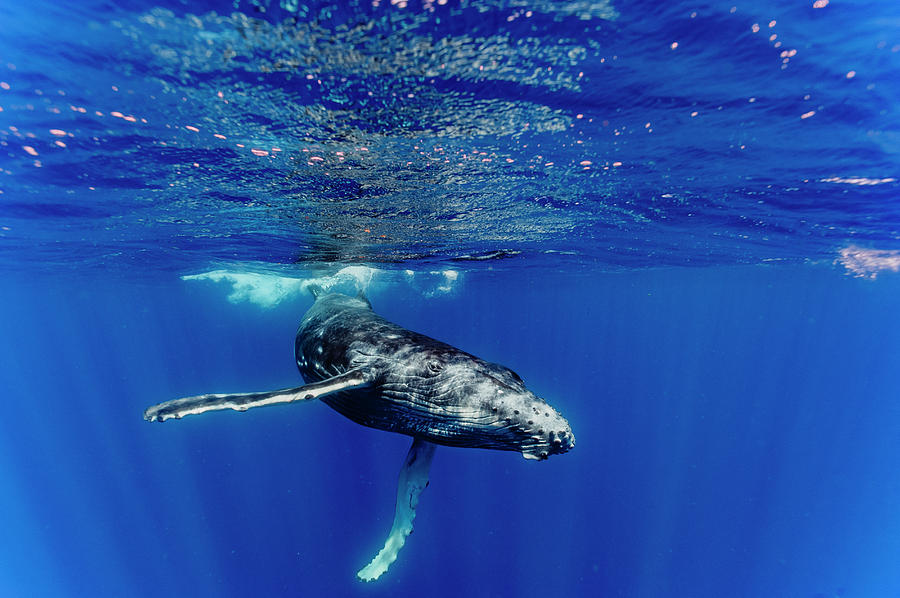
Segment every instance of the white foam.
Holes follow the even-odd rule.
[[[876,178],[854,177],[833,177],[829,178],[821,179],[822,182],[827,182],[841,184],[846,184],[864,186],[869,186],[881,184],[891,183],[896,181],[896,179],[891,177],[887,178]]]
[[[405,270],[406,280],[410,285],[424,296],[427,297],[451,293],[455,288],[460,278],[460,274],[457,270],[448,269],[441,271],[424,271],[416,272],[412,270]]]
[[[228,270],[222,269],[181,277],[186,281],[206,281],[230,285],[231,290],[227,298],[232,303],[249,302],[266,309],[273,308],[284,301],[304,296],[313,285],[326,291],[342,287],[343,292],[368,291],[376,277],[385,278],[391,274],[387,271],[360,265],[345,266],[332,274],[310,277],[283,276],[276,273],[247,270]],[[422,271],[404,270],[405,277],[391,276],[391,280],[408,284],[425,297],[451,293],[460,280],[460,272],[450,269],[441,271]]]
[[[273,308],[283,301],[295,298],[306,293],[311,286],[316,286],[326,291],[340,285],[348,285],[357,290],[366,291],[379,270],[364,266],[355,265],[345,267],[330,275],[306,278],[282,276],[278,274],[246,271],[217,270],[199,274],[182,276],[183,281],[206,281],[229,284],[232,288],[227,300],[233,303],[249,302],[264,308]]]
[[[900,271],[900,251],[894,250],[882,250],[862,248],[853,244],[838,251],[840,256],[836,261],[845,267],[847,271],[855,276],[860,277],[875,279],[879,272],[888,271],[896,272]]]

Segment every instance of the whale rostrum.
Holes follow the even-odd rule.
[[[375,314],[366,298],[317,292],[315,303],[304,316],[295,338],[295,359],[306,385],[274,391],[237,394],[206,394],[167,401],[145,409],[144,419],[157,422],[218,410],[244,411],[256,407],[319,399],[352,420],[365,426],[412,436],[413,442],[400,473],[394,522],[385,545],[372,562],[357,573],[360,580],[375,581],[393,563],[411,530],[419,497],[428,483],[429,467],[437,445],[516,451],[528,459],[540,460],[569,451],[576,443],[569,424],[554,408],[526,388],[521,378],[508,368],[478,358],[449,345],[396,325]]]

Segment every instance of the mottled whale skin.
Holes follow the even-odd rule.
[[[429,471],[436,445],[517,451],[529,459],[542,460],[573,448],[575,440],[568,422],[548,404],[528,390],[519,376],[504,366],[484,361],[447,344],[401,327],[375,314],[366,298],[315,292],[316,300],[301,322],[295,341],[295,361],[307,384],[294,388],[240,394],[208,394],[177,399],[151,406],[143,413],[147,421],[164,421],[217,410],[245,411],[249,408],[319,399],[355,422],[372,428],[409,435],[414,438],[399,476],[393,524],[387,540],[374,559],[356,574],[361,581],[376,581],[396,559],[412,529],[419,497],[428,484]]]
[[[338,294],[321,295],[304,318],[296,334],[295,355],[300,373],[307,382],[318,382],[355,369],[368,372],[368,385],[362,388],[325,395],[321,400],[353,421],[366,426],[416,437],[441,445],[516,451],[528,458],[545,459],[550,455],[564,453],[574,445],[574,438],[568,423],[556,410],[528,390],[519,376],[509,368],[485,361],[449,345],[392,323],[374,313],[366,299]]]

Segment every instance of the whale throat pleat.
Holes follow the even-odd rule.
[[[395,515],[392,527],[384,546],[372,561],[356,574],[361,581],[374,581],[382,575],[396,559],[400,549],[404,546],[407,536],[412,532],[413,524],[420,495],[428,484],[429,471],[436,445],[419,438],[414,438],[399,476]]]
[[[245,411],[251,408],[316,399],[332,393],[365,387],[371,382],[365,370],[357,368],[331,378],[302,386],[272,391],[234,394],[206,394],[172,400],[151,406],[144,411],[144,419],[148,421],[160,421],[213,411],[230,409],[238,411]]]

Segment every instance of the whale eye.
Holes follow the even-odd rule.
[[[434,360],[427,360],[427,367],[430,372],[434,374],[441,372],[443,368],[443,364],[438,361]]]

